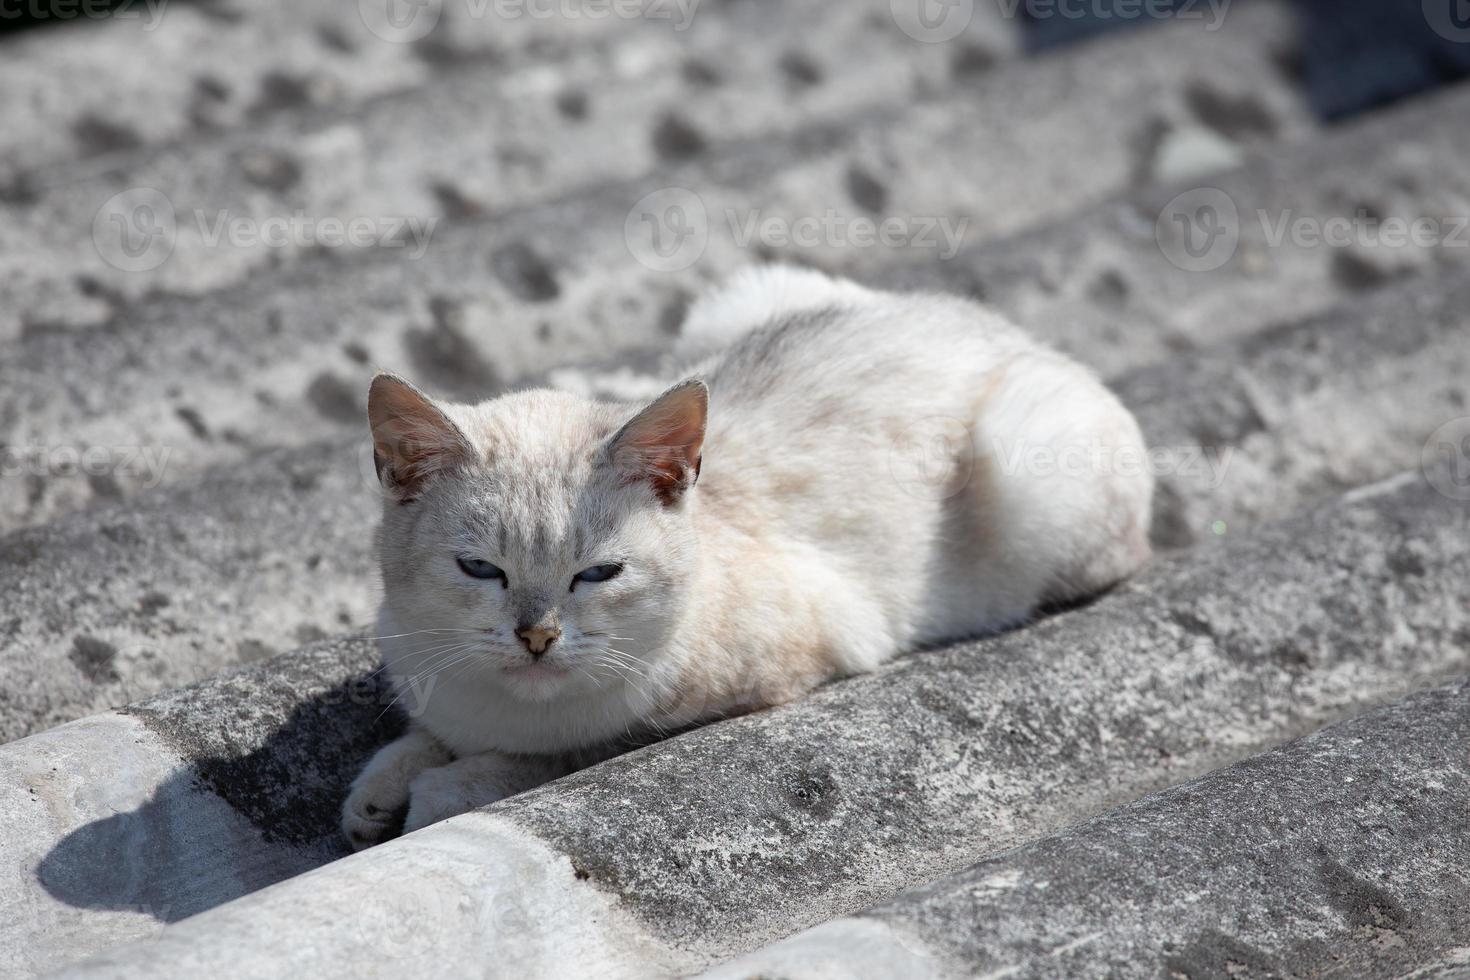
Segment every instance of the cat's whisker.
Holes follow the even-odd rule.
[[[626,667],[611,661],[598,661],[593,665],[598,668],[605,668],[625,680],[635,680],[639,675]]]
[[[396,634],[389,634],[378,636],[352,635],[351,639],[366,641],[379,641],[389,639],[396,639],[428,633],[471,633],[480,632],[479,630],[459,628],[445,628],[429,628]]]
[[[632,642],[634,638],[615,635],[609,632],[593,630],[584,631],[587,636],[592,636],[626,642]]]
[[[466,645],[462,639],[454,639],[432,644],[419,649],[407,651],[399,656],[397,665],[402,666],[403,662],[411,658],[416,658],[430,656],[461,645]],[[388,668],[389,665],[385,663],[367,675],[369,677],[374,677]],[[474,633],[481,631],[468,630],[463,632]]]
[[[375,720],[375,724],[411,691],[416,690],[421,682],[431,674],[442,674],[464,660],[477,659],[478,644],[459,642],[441,650],[436,651],[437,661],[422,665],[409,677],[400,682],[401,690],[389,703]]]

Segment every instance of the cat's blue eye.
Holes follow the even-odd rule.
[[[503,584],[507,584],[507,577],[504,571],[492,563],[480,559],[460,557],[457,560],[460,568],[465,574],[475,578],[489,580],[499,579]]]
[[[609,563],[590,567],[579,572],[574,578],[570,589],[574,590],[578,582],[586,582],[593,583],[606,581],[615,577],[623,571],[623,566],[616,563]]]

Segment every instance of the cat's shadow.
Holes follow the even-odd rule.
[[[40,885],[54,898],[74,907],[144,913],[162,922],[177,921],[349,854],[337,821],[350,782],[376,748],[400,734],[405,721],[395,712],[385,712],[380,697],[363,695],[376,684],[367,673],[325,693],[297,702],[283,719],[258,727],[247,752],[192,751],[222,740],[217,731],[201,737],[212,716],[178,700],[151,703],[128,710],[181,749],[193,760],[161,785],[141,806],[89,822],[66,835],[42,858],[35,872]]]

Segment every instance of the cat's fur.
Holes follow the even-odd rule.
[[[1147,559],[1152,479],[1141,463],[1144,443],[1133,417],[1087,370],[974,303],[946,296],[886,294],[803,270],[771,268],[748,273],[696,303],[685,326],[686,349],[716,351],[651,406],[611,404],[551,390],[518,392],[478,405],[435,405],[404,382],[382,375],[372,385],[370,412],[386,498],[380,548],[386,596],[380,617],[384,660],[415,714],[409,735],[383,749],[359,777],[345,806],[344,827],[357,847],[391,835],[394,812],[408,805],[407,830],[495,800],[566,771],[567,754],[797,698],[830,678],[871,670],[897,653],[931,641],[993,631],[1021,623],[1043,603],[1083,597],[1123,579]],[[537,626],[562,632],[537,661],[513,630]],[[506,571],[506,582],[469,577],[457,564],[459,556],[490,561]],[[606,582],[573,582],[581,569],[615,561],[624,571]],[[1045,464],[1070,450],[1093,463],[1083,474]]]

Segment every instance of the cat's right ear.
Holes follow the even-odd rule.
[[[368,414],[374,445],[374,461],[380,483],[389,494],[401,503],[408,503],[417,497],[430,477],[467,461],[473,456],[469,441],[449,417],[425,395],[410,383],[393,375],[379,374],[372,380],[368,400]]]

